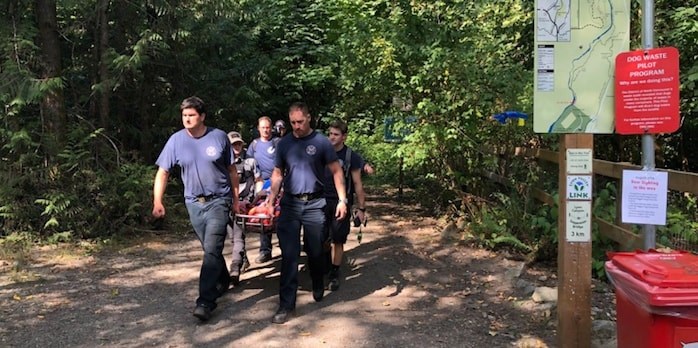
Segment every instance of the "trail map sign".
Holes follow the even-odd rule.
[[[660,48],[620,53],[616,58],[616,67],[615,88],[616,102],[615,106],[616,130],[618,134],[642,134],[671,133],[677,131],[680,125],[679,104],[679,54],[677,49],[673,47]]]
[[[629,50],[630,0],[599,1],[591,0],[536,0],[535,30],[534,109],[533,119],[534,131],[538,133],[614,133],[614,57],[621,52]]]

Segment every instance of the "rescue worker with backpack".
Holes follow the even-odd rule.
[[[348,198],[347,211],[351,211],[354,193],[356,193],[357,202],[356,217],[362,224],[366,222],[365,193],[361,177],[365,162],[362,157],[345,145],[348,131],[348,127],[346,123],[340,120],[336,120],[329,124],[328,137],[336,152],[344,173],[346,192],[346,197]],[[329,290],[334,291],[338,290],[340,285],[340,267],[342,262],[345,244],[350,231],[350,224],[352,219],[347,218],[339,220],[335,217],[335,210],[339,200],[331,174],[327,170],[324,185],[325,198],[327,203],[325,212],[327,233],[331,242],[331,262],[329,272]]]
[[[261,190],[263,182],[260,171],[254,158],[247,158],[246,153],[243,148],[245,143],[239,132],[232,131],[227,134],[235,156],[235,164],[238,176],[239,188],[239,203],[242,208],[251,205],[256,194]],[[231,217],[227,227],[227,234],[231,238],[233,246],[232,259],[230,266],[230,274],[232,285],[238,285],[240,276],[250,265],[246,254],[245,241],[245,237],[243,229],[234,221],[234,217]]]

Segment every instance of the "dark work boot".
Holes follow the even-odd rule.
[[[241,271],[241,264],[239,263],[231,263],[230,268],[230,274],[231,282],[234,286],[238,286],[240,277]]]
[[[240,268],[240,273],[244,273],[249,269],[250,265],[250,264],[249,260],[246,255],[243,255],[243,260],[242,264]]]
[[[264,252],[259,254],[255,261],[258,264],[262,264],[268,262],[272,259],[271,253]]]
[[[192,314],[196,317],[201,321],[206,321],[210,319],[212,315],[212,309],[207,306],[202,304],[196,306]]]
[[[332,265],[329,274],[328,279],[329,277],[329,290],[331,291],[335,291],[339,289],[340,284],[339,275],[340,271],[339,270],[339,266]]]
[[[322,300],[324,296],[324,282],[323,278],[318,279],[320,280],[313,280],[312,283],[312,291],[313,299],[317,302],[323,301]]]

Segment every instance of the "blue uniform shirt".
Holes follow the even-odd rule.
[[[275,166],[286,172],[283,184],[284,192],[293,195],[319,192],[323,190],[323,182],[325,174],[325,169],[328,164],[338,160],[336,153],[332,145],[327,137],[314,130],[308,135],[302,138],[297,138],[293,136],[285,136],[279,143],[277,150],[277,156],[275,162]]]
[[[275,164],[276,148],[275,144],[279,141],[278,140],[272,139],[268,141],[264,141],[260,138],[256,138],[249,147],[246,154],[248,158],[254,158],[257,162],[257,164],[261,172],[262,179],[266,180],[270,178]]]
[[[351,153],[348,178],[345,176],[345,187],[348,193],[353,193],[353,183],[351,175],[351,171],[357,169],[361,170],[364,165],[364,159],[357,153],[353,151]],[[325,183],[324,192],[326,198],[338,199],[338,197],[332,173],[328,168],[325,172]],[[346,158],[346,153],[348,148],[345,144],[342,149],[336,152],[342,170],[344,170],[344,162]],[[353,195],[350,194],[346,196],[352,204],[353,200]]]
[[[197,196],[205,196],[228,197],[232,199],[231,183],[228,168],[234,161],[234,154],[232,150],[226,133],[221,130],[209,127],[201,138],[193,138],[183,129],[175,133],[169,138],[156,162],[159,167],[169,172],[176,166],[181,166],[181,177],[184,184],[184,197],[187,202],[194,202]]]

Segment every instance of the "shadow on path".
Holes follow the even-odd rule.
[[[552,346],[555,334],[548,317],[538,317],[515,305],[514,290],[502,280],[502,274],[515,264],[491,252],[440,242],[436,223],[415,203],[395,203],[387,193],[374,193],[369,199],[370,223],[363,231],[363,243],[358,244],[354,229],[347,244],[340,290],[327,293],[322,303],[312,301],[308,272],[301,272],[296,315],[284,325],[271,324],[270,319],[278,305],[279,250],[275,247],[273,261],[261,265],[255,264],[242,276],[240,284],[222,297],[212,319],[202,324],[191,315],[196,294],[201,251],[193,235],[184,236],[150,235],[128,247],[70,261],[35,262],[33,269],[40,279],[22,283],[9,283],[7,273],[0,280],[0,347],[83,347],[106,346],[133,347],[237,347],[249,344],[258,347],[503,347],[526,335],[531,335]],[[258,238],[248,238],[247,250],[256,250]]]

